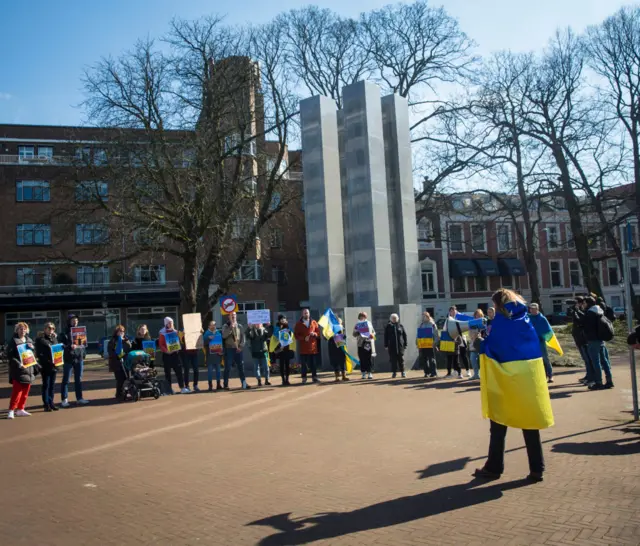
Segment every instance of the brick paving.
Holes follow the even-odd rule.
[[[482,464],[488,444],[488,423],[480,418],[478,385],[468,381],[426,381],[413,371],[406,380],[390,381],[387,373],[373,381],[315,385],[169,397],[117,405],[111,404],[112,382],[107,373],[86,373],[92,405],[46,414],[35,408],[33,417],[0,422],[0,544],[52,545],[205,544],[270,546],[308,544],[383,545],[436,544],[593,545],[640,544],[640,426],[630,423],[629,370],[618,363],[615,367],[616,390],[590,393],[576,383],[580,370],[560,370],[552,390],[557,426],[542,432],[548,470],[543,484],[527,485],[522,479],[528,472],[520,431],[509,431],[505,473],[499,482],[476,484],[469,474]],[[7,407],[8,389],[0,388],[0,407]],[[30,401],[34,406],[41,402],[35,392]]]

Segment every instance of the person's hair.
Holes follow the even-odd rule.
[[[530,310],[531,308],[535,309],[539,309],[539,305],[536,303],[530,303],[529,306]]]
[[[431,320],[431,316],[429,312],[424,310],[423,315],[425,315],[428,320]]]
[[[585,303],[590,307],[592,307],[596,305],[596,300],[592,297],[590,296],[585,299]]]
[[[458,311],[457,310],[457,306],[453,305],[449,307],[449,311],[454,310]]]
[[[493,310],[495,313],[495,308],[493,307],[488,307],[488,311],[491,310]]]
[[[582,296],[576,296],[575,301],[578,303],[582,303],[584,301],[584,297]]]
[[[362,320],[363,319],[367,319],[368,317],[367,313],[363,311],[361,311],[358,315],[358,319]]]
[[[211,326],[211,324],[216,325],[216,321],[212,320],[210,322],[209,320],[208,326]]]
[[[137,327],[136,332],[137,335],[143,327],[147,329],[148,332],[148,328],[147,324],[141,324]]]
[[[474,316],[477,315],[480,317],[478,318],[483,318],[484,316],[484,311],[483,313],[482,309],[478,308],[474,313]]]
[[[120,324],[118,324],[114,329],[113,334],[114,338],[116,336],[118,331],[121,330],[126,333],[126,329],[124,325]]]
[[[394,317],[397,323],[399,321],[399,317],[398,314],[394,313],[390,315],[390,320],[393,321]]]
[[[25,333],[29,333],[29,327],[27,323],[25,322],[19,322],[15,325],[14,329],[14,333],[17,333],[19,328],[22,327],[25,329]]]
[[[495,305],[495,311],[507,315],[505,307],[506,304],[512,302],[519,302],[524,304],[525,300],[518,294],[512,290],[504,288],[501,288],[495,292],[492,296],[492,301]]]
[[[52,322],[46,322],[44,325],[44,329],[45,329],[49,327],[53,329],[55,329],[56,328],[54,323]]]

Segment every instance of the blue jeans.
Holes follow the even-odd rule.
[[[303,379],[306,379],[309,368],[311,370],[312,378],[317,378],[317,361],[319,355],[315,354],[300,354],[301,364],[301,374]]]
[[[474,374],[473,377],[477,379],[478,377],[479,379],[480,360],[480,356],[478,352],[472,351],[470,354],[471,363]]]
[[[63,401],[68,399],[68,387],[70,380],[72,369],[74,376],[74,385],[76,400],[81,400],[83,397],[82,385],[83,369],[84,364],[82,360],[78,361],[75,360],[71,362],[64,362],[63,367],[63,373],[61,387],[61,397]]]
[[[267,357],[265,353],[260,357],[253,356],[253,360],[255,369],[255,375],[258,380],[260,380],[262,375],[266,379],[264,380],[269,381],[270,377],[270,372],[269,367],[267,361]]]
[[[588,352],[592,365],[594,374],[592,379],[597,384],[602,384],[602,371],[604,371],[607,382],[612,382],[611,368],[607,350],[604,342],[597,340],[588,342]]]
[[[198,361],[198,353],[197,351],[194,353],[188,353],[184,352],[181,354],[185,387],[189,388],[189,369],[191,368],[193,371],[193,381],[194,387],[198,385],[199,376]]]
[[[589,382],[595,381],[594,374],[593,366],[590,358],[587,345],[583,345],[578,347],[580,353],[585,364],[586,372],[586,381]]]
[[[227,387],[229,382],[229,376],[232,365],[234,362],[238,370],[238,374],[241,381],[243,384],[246,380],[244,368],[243,353],[238,351],[234,348],[225,348],[225,356],[224,379],[224,386]]]
[[[212,384],[213,380],[213,371],[215,367],[215,374],[216,382],[221,382],[221,363],[222,355],[208,353],[207,356],[208,380],[209,384]]]
[[[540,340],[540,348],[542,353],[542,357],[546,375],[547,378],[552,378],[553,374],[553,370],[549,359],[548,352],[548,348],[545,340]]]
[[[53,405],[54,401],[54,395],[56,375],[56,371],[54,371],[42,374],[42,398],[45,408]]]

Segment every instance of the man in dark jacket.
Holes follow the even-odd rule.
[[[581,296],[577,296],[573,307],[567,312],[572,321],[572,336],[576,345],[585,364],[586,374],[579,382],[587,385],[595,382],[593,368],[588,354],[587,345],[587,340],[584,331],[583,323],[585,314],[585,298]]]
[[[53,358],[52,347],[58,343],[54,324],[49,322],[44,325],[44,332],[43,336],[36,339],[35,345],[36,357],[41,367],[42,385],[42,396],[45,412],[58,411],[58,409],[54,404],[55,384],[57,373],[57,369],[54,364]]]
[[[258,386],[262,386],[262,376],[264,376],[266,385],[270,387],[270,372],[268,362],[268,347],[271,336],[268,329],[271,324],[267,324],[265,328],[262,324],[255,324],[248,327],[245,334],[249,342],[251,352]]]
[[[71,334],[71,328],[77,327],[79,323],[78,316],[71,314],[68,318],[67,330],[59,336],[59,343],[64,344],[64,358],[63,373],[61,389],[62,407],[64,408],[69,407],[68,396],[68,387],[72,371],[74,375],[74,382],[76,401],[77,405],[84,405],[90,402],[83,398],[82,384],[82,380],[84,361],[86,354],[86,347],[83,345],[76,345]]]
[[[407,338],[406,331],[402,325],[397,314],[391,314],[390,321],[385,328],[384,337],[384,344],[385,348],[388,352],[392,369],[392,378],[396,378],[398,369],[399,369],[403,378],[406,377],[404,362],[404,353],[407,346]]]
[[[599,331],[599,323],[604,317],[604,312],[602,308],[596,304],[596,300],[591,297],[587,297],[585,303],[587,310],[583,320],[581,321],[587,341],[587,347],[590,360],[593,366],[593,383],[589,387],[590,390],[600,390],[613,387],[611,368],[605,343],[601,337]],[[602,384],[602,372],[603,368],[606,379],[606,385]]]

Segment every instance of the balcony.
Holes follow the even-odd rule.
[[[47,296],[83,294],[98,294],[102,295],[113,294],[134,294],[154,292],[175,292],[179,291],[179,285],[178,281],[168,281],[164,282],[133,282],[81,284],[24,285],[0,286],[0,298],[14,298],[18,299],[31,296]]]

